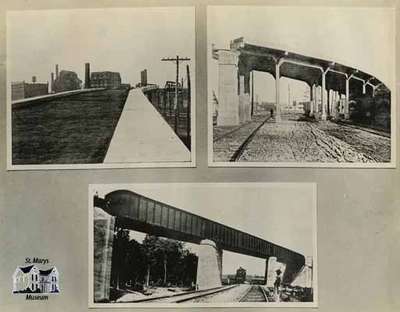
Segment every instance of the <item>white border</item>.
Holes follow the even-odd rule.
[[[136,10],[147,9],[168,9],[191,8],[193,16],[194,39],[193,37],[194,59],[191,65],[191,140],[190,161],[151,162],[119,163],[104,163],[82,164],[52,164],[12,165],[12,117],[11,90],[10,86],[11,82],[8,74],[9,64],[6,56],[6,145],[6,168],[8,171],[31,170],[53,170],[60,169],[64,170],[79,169],[106,169],[129,168],[192,168],[196,167],[196,98],[197,72],[196,63],[197,57],[196,44],[197,40],[196,31],[196,11],[194,5],[182,6],[161,6],[139,7],[126,7],[126,9]],[[78,8],[74,9],[59,9],[64,11],[83,10],[95,10],[98,8]],[[9,37],[9,28],[7,26],[6,36],[6,54],[8,57],[8,46],[7,41]],[[6,27],[8,24],[8,13],[14,11],[9,9],[6,13]],[[49,9],[38,10],[37,9],[29,11],[52,11]],[[124,7],[111,7],[108,9],[120,9]]]
[[[292,307],[305,308],[318,308],[318,279],[317,236],[317,184],[308,182],[300,183],[293,182],[293,183],[252,182],[246,183],[201,183],[145,183],[123,184],[89,184],[88,189],[88,281],[88,307],[91,308],[204,308],[208,307],[219,308],[225,307],[246,308],[258,307],[259,308],[271,308],[275,307],[284,308]],[[199,303],[195,304],[181,303],[169,303],[165,304],[147,303],[94,303],[93,282],[93,264],[94,260],[93,235],[93,198],[95,187],[102,185],[109,185],[116,189],[132,189],[133,187],[143,185],[164,186],[168,185],[168,187],[181,186],[185,185],[195,187],[199,185],[213,187],[222,187],[241,186],[245,187],[258,186],[290,186],[309,185],[313,198],[313,291],[314,302],[304,302],[296,303],[282,302],[278,303],[274,302],[268,303]]]
[[[372,163],[333,163],[311,162],[259,162],[243,161],[237,162],[221,161],[214,161],[213,156],[213,107],[210,100],[209,87],[209,83],[207,78],[207,113],[208,125],[207,129],[208,145],[208,167],[265,167],[288,168],[392,168],[390,169],[396,168],[397,164],[396,155],[397,157],[397,108],[397,93],[396,66],[397,62],[396,54],[397,50],[396,41],[396,6],[382,6],[382,8],[392,9],[393,21],[393,65],[393,86],[391,90],[391,157],[390,162]],[[208,55],[213,51],[211,51],[211,41],[210,43],[207,38],[207,77],[208,79],[209,59]],[[209,10],[213,7],[220,7],[223,5],[209,5],[207,8],[207,31],[210,27]],[[252,5],[242,5],[244,8]],[[296,7],[295,4],[289,7]],[[353,8],[362,8],[357,6]]]

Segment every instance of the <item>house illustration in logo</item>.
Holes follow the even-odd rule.
[[[13,293],[59,293],[59,274],[55,266],[47,270],[40,270],[34,265],[24,267],[18,267],[15,271],[13,275]]]

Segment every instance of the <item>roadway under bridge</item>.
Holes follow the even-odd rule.
[[[268,72],[275,78],[276,98],[276,114],[275,118],[278,123],[281,119],[281,101],[279,97],[279,77],[285,77],[302,81],[308,84],[310,88],[310,100],[309,115],[324,120],[341,116],[345,119],[350,118],[349,103],[352,95],[362,94],[373,97],[378,88],[389,90],[379,79],[372,75],[355,68],[347,66],[331,61],[303,55],[288,51],[247,43],[242,37],[231,41],[229,49],[213,49],[213,58],[218,60],[218,70],[219,74],[218,85],[218,107],[217,126],[224,126],[236,125],[251,120],[250,77],[252,71]]]
[[[126,190],[118,190],[108,194],[103,198],[94,196],[94,209],[101,209],[103,216],[94,219],[94,287],[95,301],[105,300],[109,299],[112,246],[114,227],[123,228],[197,244],[200,245],[198,257],[197,284],[198,289],[205,289],[222,286],[222,261],[223,249],[242,254],[265,259],[266,263],[265,283],[267,282],[268,268],[269,263],[276,261],[284,264],[285,268],[282,278],[283,283],[290,284],[305,265],[305,257],[296,252],[263,239],[206,218],[149,198],[134,192]]]

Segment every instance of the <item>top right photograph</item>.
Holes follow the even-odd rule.
[[[209,6],[207,26],[208,46],[208,164],[213,167],[363,167],[396,168],[395,41],[395,10],[389,7],[323,7]]]

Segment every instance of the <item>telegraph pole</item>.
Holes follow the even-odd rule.
[[[253,117],[254,111],[254,71],[255,70],[251,71],[251,117]]]
[[[177,134],[178,128],[178,117],[177,113],[178,101],[178,94],[179,74],[179,62],[188,61],[190,61],[190,58],[185,58],[187,57],[180,58],[177,54],[176,58],[162,58],[161,61],[171,61],[176,63],[176,78],[175,93],[174,108],[175,112],[175,116],[174,129]]]
[[[187,109],[187,117],[186,115],[187,121],[187,139],[188,145],[191,144],[191,139],[190,141],[191,133],[191,85],[190,74],[189,65],[186,65],[187,73],[187,86],[188,90]]]

